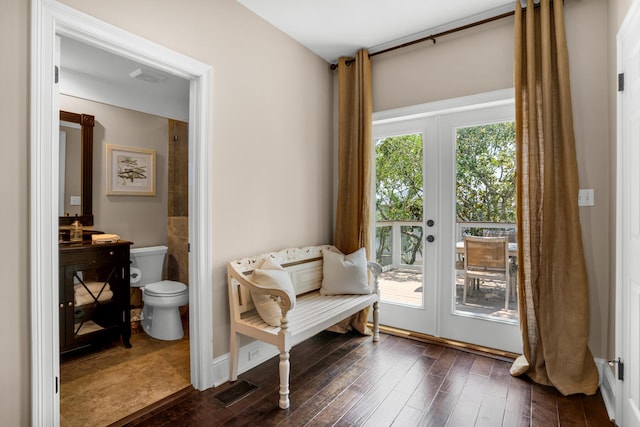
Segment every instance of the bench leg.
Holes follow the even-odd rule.
[[[378,302],[374,302],[373,307],[373,342],[378,342],[379,340],[379,311]]]
[[[279,371],[280,381],[280,387],[279,391],[280,397],[279,402],[279,406],[281,409],[285,409],[289,408],[290,401],[289,400],[289,376],[290,372],[289,351],[284,351],[280,353]]]
[[[236,331],[231,331],[230,338],[230,375],[229,380],[233,382],[237,380],[238,374],[239,347],[239,343],[237,337]]]

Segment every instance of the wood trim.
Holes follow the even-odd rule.
[[[479,355],[481,355],[509,362],[513,362],[519,355],[515,353],[481,346],[429,335],[386,326],[380,325],[380,331],[387,334],[427,343],[432,343]],[[371,323],[367,324],[371,327]]]
[[[61,110],[59,114],[60,121],[65,121],[81,125],[81,214],[78,218],[83,226],[92,226],[94,222],[92,211],[93,165],[93,130],[95,123],[95,117],[92,115],[75,113]],[[59,225],[69,225],[77,218],[68,216],[59,217]]]
[[[188,386],[183,389],[176,392],[162,399],[127,416],[109,425],[108,427],[118,427],[127,425],[140,418],[153,412],[166,410],[196,390],[192,386]]]
[[[58,124],[55,119],[59,110],[53,76],[56,35],[68,36],[82,42],[98,43],[103,47],[154,67],[163,69],[190,81],[189,157],[194,163],[193,191],[188,195],[193,201],[193,214],[189,218],[190,264],[190,325],[191,383],[198,391],[213,387],[213,346],[212,295],[211,285],[213,243],[211,189],[213,185],[211,128],[210,121],[213,68],[209,65],[113,26],[61,3],[47,0],[31,0],[31,108],[30,133],[31,137],[30,232],[31,357],[31,424],[35,426],[59,425],[59,400],[53,385],[59,376],[58,308],[50,302],[57,300],[58,250],[58,225],[51,220],[57,216],[51,196],[55,192],[51,178],[57,167],[58,157],[51,154],[51,141]]]

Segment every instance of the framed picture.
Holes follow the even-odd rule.
[[[107,184],[106,195],[156,196],[155,173],[156,150],[151,149],[106,144],[106,158]]]

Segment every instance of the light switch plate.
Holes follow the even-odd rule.
[[[578,206],[594,206],[594,190],[592,189],[581,189],[579,190],[578,199]]]
[[[70,196],[70,205],[73,206],[77,206],[81,205],[81,196]]]

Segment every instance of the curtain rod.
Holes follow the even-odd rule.
[[[457,32],[502,19],[514,15],[516,11],[510,11],[498,15],[451,29],[434,34],[412,41],[408,42],[372,53],[369,54],[369,58],[385,53],[430,40],[435,44],[437,38]],[[338,64],[331,64],[329,69],[334,70],[338,68]],[[347,65],[355,61],[355,59],[345,61]]]

